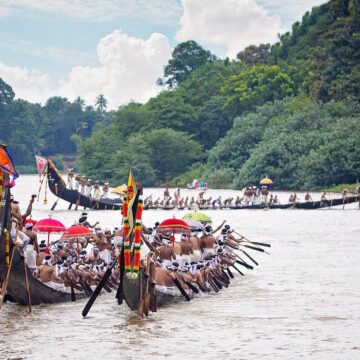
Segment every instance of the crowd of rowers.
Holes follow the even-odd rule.
[[[142,241],[151,250],[149,254],[154,254],[155,270],[153,278],[156,289],[160,292],[175,295],[179,294],[174,284],[174,278],[178,279],[183,289],[188,292],[218,290],[229,283],[229,277],[233,277],[230,268],[242,273],[235,265],[239,264],[247,268],[253,268],[234,251],[243,246],[249,246],[242,236],[235,237],[229,225],[224,225],[225,221],[214,230],[209,226],[201,228],[194,228],[191,233],[183,233],[176,242],[174,235],[158,232],[158,222],[152,228],[142,227]],[[85,292],[87,296],[91,294],[92,288],[97,285],[109,265],[118,257],[122,244],[122,229],[101,229],[97,223],[91,225],[87,219],[87,213],[82,213],[77,223],[92,229],[92,234],[88,236],[68,239],[62,238],[49,243],[45,240],[38,240],[38,234],[33,231],[33,224],[29,222],[22,226],[22,217],[17,203],[12,201],[12,214],[15,225],[11,232],[15,244],[23,255],[27,265],[33,276],[46,285],[58,291],[69,291],[72,287],[77,290]],[[114,267],[112,275],[105,286],[105,290],[110,291],[117,286],[119,274],[118,268]],[[220,235],[214,235],[221,230]]]
[[[159,292],[173,296],[180,295],[178,289],[173,280],[178,279],[182,289],[186,291],[189,295],[200,291],[207,292],[213,290],[217,292],[224,287],[228,287],[230,279],[234,277],[231,269],[243,274],[238,268],[238,264],[248,269],[254,268],[243,258],[241,258],[236,250],[240,250],[242,246],[248,247],[248,243],[242,235],[234,236],[234,231],[224,222],[214,230],[210,225],[203,228],[193,228],[191,233],[185,233],[181,234],[179,241],[175,241],[175,236],[170,234],[162,234],[157,231],[158,222],[153,229],[148,229],[150,245],[149,246],[156,255],[154,277],[155,289]],[[243,250],[243,254],[249,255]],[[215,234],[220,231],[218,235]]]
[[[91,179],[88,179],[80,174],[74,174],[73,169],[69,169],[67,175],[67,188],[70,190],[74,190],[78,191],[82,195],[92,198],[98,201],[103,198],[107,198],[109,194],[109,183],[105,183],[101,186],[100,183],[97,179],[94,183]]]
[[[272,205],[281,205],[280,201],[277,195],[271,194],[267,186],[261,186],[261,188],[254,186],[250,187],[246,187],[243,191],[243,194],[239,196],[222,198],[221,196],[215,198],[211,197],[205,198],[206,190],[200,191],[195,198],[195,196],[191,196],[181,197],[181,189],[177,188],[171,197],[169,188],[167,186],[164,191],[163,198],[159,197],[154,200],[152,195],[145,198],[144,205],[146,209],[176,209],[218,209],[236,207],[259,205],[263,205],[267,206]],[[298,197],[296,193],[291,193],[289,197],[288,202],[293,204],[303,200]],[[305,192],[303,201],[308,202],[312,202],[314,201],[309,192]],[[320,197],[320,202],[328,201],[326,192],[323,192]],[[345,201],[349,194],[347,189],[342,190],[342,197]],[[360,195],[360,186],[356,191]]]

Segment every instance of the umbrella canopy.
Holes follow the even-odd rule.
[[[61,222],[55,219],[50,218],[44,219],[43,219],[37,222],[33,229],[34,231],[47,233],[51,233],[55,232],[56,233],[63,232],[67,229],[66,228]]]
[[[260,181],[260,184],[263,185],[269,185],[273,184],[273,182],[270,178],[266,177],[264,179],[263,177]]]
[[[28,224],[26,223],[31,223],[33,226],[37,224],[37,221],[30,218],[29,219],[25,219],[25,220],[23,224],[24,225]]]
[[[110,191],[113,193],[119,194],[120,195],[126,192],[127,190],[127,185],[125,184],[118,186]]]
[[[183,215],[185,216],[181,219],[186,220],[194,220],[199,221],[203,223],[210,223],[212,222],[211,218],[203,213],[199,212],[194,212]]]
[[[188,219],[190,220],[186,220],[186,222],[190,227],[193,230],[199,230],[203,231],[205,228],[204,224],[201,222],[196,220]]]
[[[189,225],[184,221],[180,219],[173,218],[171,219],[167,219],[160,223],[157,229],[157,231],[162,232],[168,232],[170,231],[174,233],[188,232],[192,231]]]
[[[63,235],[63,238],[71,238],[83,236],[87,236],[92,234],[92,232],[87,227],[80,225],[73,225],[67,229]]]

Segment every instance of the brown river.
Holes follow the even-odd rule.
[[[17,359],[41,360],[82,359],[90,360],[113,359],[255,359],[360,359],[360,213],[358,203],[332,209],[310,210],[212,210],[203,211],[211,217],[215,226],[225,219],[231,227],[251,240],[271,243],[270,255],[249,250],[260,265],[252,271],[244,270],[245,276],[236,275],[228,289],[196,297],[189,303],[183,303],[165,307],[142,321],[124,305],[117,306],[113,293],[99,297],[85,320],[80,316],[86,300],[67,304],[34,306],[31,315],[26,307],[6,303],[0,313],[0,360]],[[25,211],[31,193],[38,193],[38,176],[20,176],[14,191],[15,197]],[[102,227],[120,226],[121,218],[119,211],[88,211],[90,222],[100,221]],[[60,200],[52,216],[70,227],[78,218],[81,212],[68,211],[66,203]],[[158,211],[144,211],[144,223],[149,226],[172,216],[182,217],[187,211]],[[48,205],[43,205],[43,191],[39,202],[34,203],[33,218],[38,220],[47,216],[55,199],[48,191]],[[236,195],[241,193],[228,190],[208,190],[206,197]],[[145,189],[144,195],[162,196],[162,189]],[[289,193],[278,193],[281,201],[286,202]],[[182,190],[182,195],[198,193],[194,190]],[[321,194],[312,194],[313,200],[318,200]]]

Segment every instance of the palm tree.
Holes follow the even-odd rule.
[[[107,105],[107,101],[104,96],[105,95],[100,94],[100,96],[99,94],[96,100],[96,104],[95,104],[97,107],[98,111],[102,112],[103,111],[106,109]]]
[[[82,108],[80,109],[84,109],[85,107],[85,102],[83,98],[82,100],[82,98],[78,96],[74,101],[74,103],[79,105]]]

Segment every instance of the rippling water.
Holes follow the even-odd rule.
[[[198,296],[189,303],[183,303],[161,309],[147,319],[141,320],[125,306],[117,306],[112,293],[99,297],[87,318],[83,319],[80,313],[86,301],[66,304],[35,306],[31,315],[27,313],[27,308],[7,303],[0,312],[0,359],[108,359],[158,359],[166,357],[172,359],[196,358],[201,359],[301,359],[360,359],[360,234],[358,204],[347,205],[345,209],[319,210],[229,210],[207,211],[216,226],[224,219],[232,226],[251,240],[271,243],[270,255],[251,252],[260,265],[253,271],[247,271],[245,277],[235,276],[230,287],[216,294]],[[37,179],[33,176],[21,176],[15,190],[15,195],[25,210],[30,193],[37,193]],[[89,215],[90,222],[99,220],[103,227],[119,225],[121,220],[119,212],[91,211]],[[60,201],[52,217],[63,221],[68,227],[78,218],[80,212],[68,211],[66,203]],[[144,221],[148,226],[173,215],[180,217],[187,212],[165,211],[144,211]],[[48,193],[49,204],[35,203],[33,218],[39,219],[47,216],[55,199]],[[226,196],[237,193],[233,191],[210,190],[209,194]],[[163,192],[158,189],[145,189],[145,196]],[[283,192],[279,197],[285,202],[289,194]],[[320,194],[312,194],[314,199],[318,199]],[[190,194],[197,192],[192,191],[182,192]]]

